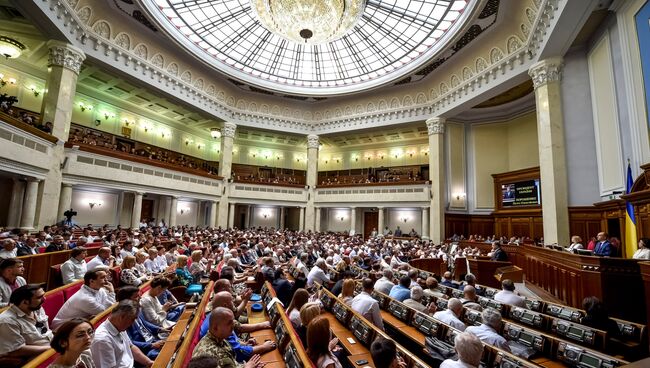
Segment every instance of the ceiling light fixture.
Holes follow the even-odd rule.
[[[0,55],[4,55],[7,59],[11,58],[15,58],[19,57],[26,48],[23,44],[16,40],[5,36],[0,36]]]
[[[221,136],[221,132],[219,128],[211,128],[211,137],[214,139],[219,139]]]
[[[250,0],[252,8],[264,27],[285,39],[299,43],[321,44],[333,41],[341,37],[355,26],[363,13],[366,1],[362,0],[305,0],[301,1],[293,0]]]

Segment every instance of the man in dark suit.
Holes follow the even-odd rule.
[[[17,256],[23,256],[30,255],[39,254],[38,248],[36,246],[36,239],[32,237],[29,237],[26,241],[25,243],[18,243],[17,250]]]
[[[158,333],[163,332],[168,333],[169,331],[148,322],[144,317],[142,311],[140,311],[134,323],[127,329],[127,333],[132,343],[136,346],[151,359],[155,360],[164,344],[164,340],[161,340]],[[124,286],[118,291],[117,296],[118,302],[124,300],[131,300],[136,303],[139,303],[140,296],[138,288],[133,286]]]
[[[600,232],[597,236],[597,242],[594,249],[594,256],[612,256],[612,246],[608,239],[608,234],[604,232]]]
[[[513,199],[515,198],[514,193],[514,191],[512,191],[512,188],[509,184],[506,188],[506,192],[504,194],[504,199]]]
[[[508,262],[509,261],[507,253],[501,249],[501,246],[499,242],[493,242],[492,245],[492,255],[491,260],[496,261]]]

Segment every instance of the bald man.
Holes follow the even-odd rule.
[[[219,361],[219,368],[237,368],[237,364],[235,354],[227,339],[233,332],[234,322],[234,315],[231,309],[221,307],[217,307],[211,313],[209,320],[209,329],[208,334],[201,339],[195,348],[192,355],[193,358],[205,356],[216,357]],[[264,364],[260,362],[260,355],[253,355],[244,366],[244,368],[261,368]]]
[[[86,267],[88,271],[93,271],[99,268],[103,267],[107,267],[111,268],[114,267],[115,258],[111,254],[111,249],[108,247],[103,247],[98,251],[98,255],[87,263]]]
[[[232,311],[235,317],[236,309],[233,301],[233,297],[230,291],[220,291],[215,294],[212,301],[212,308],[223,307]],[[269,321],[253,324],[242,324],[236,320],[234,322],[234,329],[235,333],[249,333],[265,329],[270,329],[271,325]],[[212,313],[207,313],[206,317],[201,327],[200,336],[203,337],[209,330],[209,315]]]

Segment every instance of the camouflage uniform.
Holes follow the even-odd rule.
[[[219,364],[218,368],[239,368],[243,366],[236,362],[234,353],[229,343],[225,339],[220,341],[215,338],[209,331],[208,334],[202,338],[196,346],[191,357],[210,356],[215,357],[219,360]]]

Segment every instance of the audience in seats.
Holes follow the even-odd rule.
[[[572,236],[571,239],[571,243],[567,250],[568,251],[573,253],[577,253],[577,250],[582,249],[583,249],[582,241],[581,237],[577,236]]]
[[[500,313],[494,309],[490,308],[485,308],[482,313],[482,322],[480,326],[470,326],[465,329],[466,332],[476,335],[482,342],[496,347],[505,351],[510,352],[510,349],[506,339],[500,335],[497,331],[500,331],[502,324],[502,317]]]
[[[370,351],[374,364],[375,368],[407,368],[406,364],[398,354],[396,345],[394,341],[389,339],[378,337],[371,343]]]
[[[293,286],[286,278],[284,270],[281,268],[275,269],[274,277],[272,281],[272,286],[275,292],[277,297],[284,305],[288,305],[292,297]]]
[[[313,268],[310,271],[307,276],[307,286],[309,287],[313,286],[314,282],[318,283],[325,286],[329,286],[330,278],[325,272],[327,269],[327,265],[324,258],[318,258],[315,263]]]
[[[2,241],[3,248],[0,251],[0,259],[16,258],[17,256],[16,242],[12,239],[6,239]]]
[[[465,285],[463,289],[463,298],[461,298],[462,305],[467,308],[479,311],[483,309],[480,304],[477,303],[478,299],[474,286],[469,285]]]
[[[355,281],[352,279],[347,279],[343,282],[343,286],[340,294],[338,295],[337,295],[339,299],[345,303],[346,305],[350,306],[352,301],[354,297],[355,285]]]
[[[582,319],[581,324],[608,332],[608,338],[619,335],[620,331],[619,331],[617,323],[609,317],[608,313],[604,304],[597,298],[593,296],[583,298],[582,307],[585,310],[586,314]]]
[[[425,280],[426,289],[424,289],[424,293],[429,296],[438,298],[447,296],[441,292],[438,287],[438,281],[433,277],[427,277],[426,282]]]
[[[309,292],[305,289],[301,288],[296,290],[290,303],[286,309],[287,316],[292,323],[294,328],[298,328],[301,324],[300,317],[300,312],[302,307],[308,302],[309,298]]]
[[[131,255],[127,255],[123,260],[121,265],[120,280],[122,284],[127,285],[136,286],[136,287],[149,280],[151,278],[146,274],[141,274],[136,267],[136,257]]]
[[[26,280],[22,277],[24,273],[24,265],[22,259],[12,258],[0,260],[0,307],[6,307],[9,303],[12,292],[22,286],[26,285]]]
[[[491,256],[491,260],[496,261],[506,262],[509,261],[507,253],[501,249],[501,243],[499,242],[493,242],[492,245],[492,250],[491,254],[487,254]]]
[[[504,279],[502,282],[502,290],[496,293],[493,300],[503,303],[515,306],[524,308],[526,306],[525,302],[525,298],[520,296],[515,293],[515,286],[513,281],[509,279]]]
[[[452,288],[455,288],[459,285],[455,283],[454,283],[452,279],[452,273],[449,271],[445,271],[447,272],[444,272],[443,276],[440,281],[440,285],[441,285]]]
[[[409,288],[411,284],[411,279],[406,275],[400,278],[398,285],[393,286],[389,294],[390,297],[399,301],[402,302],[410,297],[410,290]]]
[[[641,238],[638,242],[638,248],[635,252],[632,258],[635,259],[650,260],[650,239],[648,238]]]
[[[17,255],[18,257],[22,256],[39,254],[38,247],[37,249],[36,243],[36,239],[32,237],[28,237],[25,241],[20,243],[17,247]],[[0,256],[1,259],[3,257],[1,256]],[[1,249],[0,252],[2,252]]]
[[[88,320],[80,318],[74,318],[65,322],[59,327],[54,335],[50,345],[59,355],[47,368],[96,368],[91,355],[90,348],[94,334],[94,329]]]
[[[462,332],[455,337],[454,342],[454,346],[458,356],[458,360],[448,359],[441,363],[440,368],[479,368],[480,362],[483,352],[483,345],[480,339],[468,332]]]
[[[447,309],[442,311],[438,311],[434,313],[433,317],[459,330],[464,331],[466,327],[464,323],[460,319],[461,314],[463,310],[463,306],[461,301],[456,298],[450,298],[447,305]]]
[[[98,250],[98,255],[96,256],[87,263],[87,271],[94,271],[98,269],[106,269],[111,268],[115,266],[115,257],[111,255],[111,249],[107,247],[103,247]]]
[[[43,310],[42,305],[45,299],[45,292],[40,285],[30,284],[18,288],[11,293],[9,309],[0,314],[0,358],[8,358],[29,359],[49,349],[49,346],[53,336],[48,324],[48,317]]]
[[[334,353],[337,348],[338,339],[332,338],[331,333],[329,320],[323,316],[319,316],[310,322],[307,329],[307,349],[306,351],[310,359],[316,366],[316,368],[341,368],[343,367]]]
[[[170,330],[147,321],[141,307],[138,316],[134,322],[126,331],[132,343],[151,359],[155,360],[159,353],[165,342],[161,337],[161,333],[164,336],[170,332]],[[130,300],[141,305],[140,289],[133,286],[124,286],[117,292],[117,301]]]
[[[403,301],[405,305],[416,310],[420,312],[431,313],[435,312],[435,304],[431,303],[428,307],[421,303],[424,296],[423,289],[419,286],[413,286],[410,290],[410,298]]]
[[[98,269],[99,270],[89,271],[84,275],[84,285],[64,303],[52,322],[52,327],[55,329],[65,321],[75,317],[86,318],[90,318],[104,311],[112,305],[115,301],[115,295],[113,285],[107,279],[107,271]]]
[[[162,294],[172,283],[165,277],[157,277],[152,280],[150,289],[142,295],[140,302],[140,306],[145,319],[150,323],[162,328],[170,328],[176,323],[168,318],[168,312],[177,306],[171,301],[167,301],[163,306],[158,299],[158,296]],[[177,314],[172,317],[177,319]]]
[[[392,289],[395,285],[393,282],[393,271],[389,268],[385,268],[383,271],[383,276],[375,282],[374,286],[374,290],[382,293],[388,295]]]
[[[87,265],[85,259],[87,252],[85,248],[79,246],[71,250],[70,255],[70,259],[63,263],[60,268],[63,284],[66,285],[79,280],[83,279],[83,278],[87,271]]]
[[[95,332],[93,340],[91,344],[91,354],[96,367],[133,368],[136,362],[142,366],[151,367],[154,362],[135,345],[131,341],[126,331],[136,321],[139,311],[138,304],[131,300],[122,300],[112,311],[110,317],[98,326]]]
[[[67,245],[65,243],[63,236],[59,235],[54,235],[53,239],[45,249],[45,253],[52,252],[61,251],[67,249]]]
[[[383,323],[378,302],[371,295],[373,291],[373,286],[374,284],[372,280],[368,278],[364,278],[362,282],[363,291],[353,298],[351,305],[352,309],[361,315],[380,329],[384,329]]]
[[[320,302],[309,302],[302,307],[300,311],[300,326],[295,329],[300,339],[303,346],[307,347],[307,332],[309,324],[313,320],[321,314],[321,306]]]
[[[219,362],[218,366],[221,368],[234,368],[238,367],[233,349],[226,339],[233,333],[234,323],[234,315],[231,309],[221,307],[217,307],[211,313],[209,317],[209,329],[206,335],[202,337],[192,353],[192,357],[210,356],[218,358]],[[260,362],[260,355],[254,355],[245,363],[244,368],[262,368],[264,364]]]

